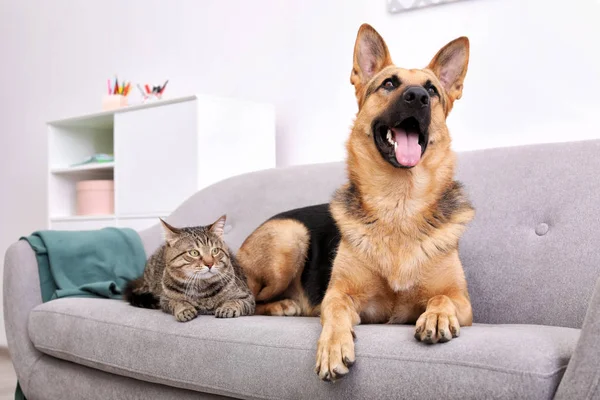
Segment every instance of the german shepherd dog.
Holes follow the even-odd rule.
[[[465,37],[457,38],[441,49],[425,69],[404,69],[393,65],[386,43],[370,25],[360,26],[355,44],[351,79],[358,103],[358,112],[347,143],[347,183],[337,190],[330,204],[318,205],[290,211],[274,216],[259,227],[245,240],[238,254],[239,262],[247,275],[250,287],[257,298],[257,314],[320,316],[322,327],[316,358],[316,372],[322,380],[333,381],[346,375],[355,361],[353,326],[360,323],[416,323],[415,339],[427,343],[446,342],[459,335],[460,326],[472,325],[472,311],[465,278],[458,252],[459,239],[474,215],[474,211],[459,182],[454,180],[455,159],[446,120],[455,100],[461,98],[469,57],[469,40]]]

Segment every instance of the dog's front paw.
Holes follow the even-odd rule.
[[[197,316],[198,312],[194,307],[189,306],[187,307],[183,307],[178,310],[175,314],[175,318],[180,322],[185,322],[189,321],[193,319]]]
[[[241,314],[240,310],[236,307],[230,306],[221,306],[215,310],[215,317],[218,318],[232,318],[239,317]]]
[[[343,377],[349,372],[349,368],[355,363],[354,342],[354,333],[352,330],[342,331],[334,331],[328,334],[324,329],[318,342],[317,357],[317,361],[315,371],[323,381],[334,381]]]
[[[441,312],[429,312],[425,311],[419,318],[416,323],[415,335],[414,335],[417,340],[430,344],[447,342],[454,338],[458,337],[460,333],[460,326],[456,316]]]

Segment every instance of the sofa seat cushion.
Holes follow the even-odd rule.
[[[36,348],[45,354],[107,372],[177,387],[247,399],[335,399],[364,398],[373,399],[428,398],[544,399],[551,398],[562,376],[579,336],[579,329],[524,325],[478,325],[463,328],[460,338],[441,345],[425,345],[414,340],[412,326],[390,325],[363,325],[356,328],[356,347],[357,361],[348,377],[332,384],[320,381],[314,372],[316,343],[320,332],[320,324],[317,318],[255,316],[232,319],[217,319],[211,316],[202,316],[190,322],[180,324],[171,316],[156,310],[137,309],[119,300],[68,298],[42,304],[32,311],[29,318],[29,335]]]

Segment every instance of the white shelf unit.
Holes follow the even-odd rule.
[[[51,170],[51,173],[56,175],[63,174],[73,174],[73,175],[81,173],[84,174],[90,171],[109,171],[114,169],[114,162],[104,162],[102,163],[90,164],[70,167],[62,168],[55,168]]]
[[[128,227],[139,230],[157,223],[157,218],[166,216],[196,191],[226,178],[244,173],[275,167],[275,113],[273,105],[204,95],[195,95],[49,122],[48,229],[81,230],[96,229],[109,226]],[[114,179],[115,215],[76,216],[76,182],[91,179]],[[72,166],[97,153],[114,154],[114,162]]]

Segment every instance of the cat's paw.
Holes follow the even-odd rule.
[[[223,306],[218,308],[215,311],[215,317],[218,318],[233,318],[238,317],[242,314],[238,308],[230,306]]]
[[[189,321],[193,319],[197,316],[198,312],[194,307],[186,307],[178,310],[175,314],[175,318],[180,322],[185,322]]]

